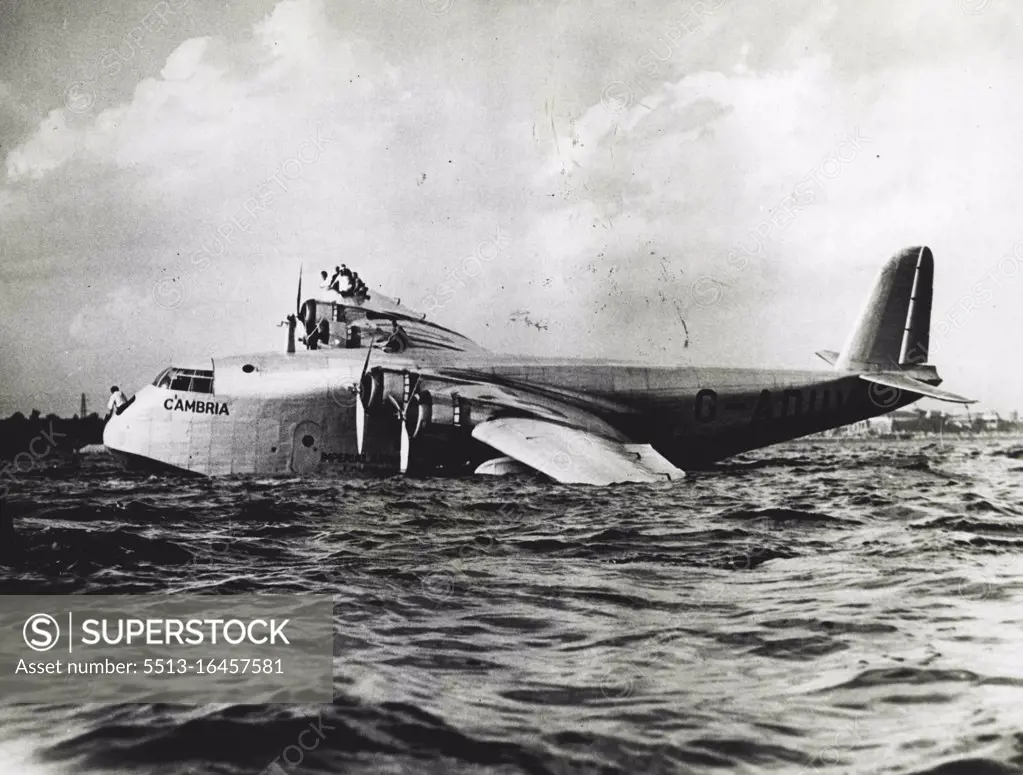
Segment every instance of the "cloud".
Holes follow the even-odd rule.
[[[161,77],[166,81],[185,81],[192,77],[198,72],[209,43],[208,37],[188,39],[183,43],[167,58],[165,66],[161,71]]]
[[[345,261],[370,283],[416,307],[429,296],[447,298],[433,316],[497,349],[589,355],[645,355],[662,359],[807,364],[814,348],[838,344],[866,289],[859,288],[888,254],[917,241],[933,243],[943,283],[964,283],[980,260],[954,262],[971,249],[991,256],[1016,242],[1017,168],[1013,130],[1023,113],[1006,66],[976,42],[1001,41],[997,18],[922,12],[917,4],[871,13],[817,0],[778,7],[724,3],[700,29],[679,39],[652,73],[638,62],[663,47],[681,14],[677,6],[646,6],[624,20],[611,3],[574,1],[559,10],[514,3],[493,12],[470,0],[434,16],[417,4],[383,12],[373,3],[346,10],[314,0],[286,0],[232,25],[198,27],[145,77],[133,82],[124,100],[90,116],[50,109],[7,155],[0,207],[4,278],[19,284],[4,312],[45,321],[59,297],[91,310],[132,309],[130,325],[143,325],[152,342],[143,348],[98,335],[105,313],[86,311],[69,323],[83,346],[109,355],[110,370],[151,376],[171,358],[283,347],[279,321],[293,306],[295,277]],[[787,196],[858,130],[867,139],[834,178],[817,173],[813,197],[781,226],[772,223]],[[619,113],[600,101],[604,87],[613,78],[631,84],[634,99]],[[474,251],[497,232],[505,236],[500,254],[470,275]],[[721,296],[712,306],[693,303],[693,283],[712,276]],[[158,281],[181,292],[180,306],[165,310],[152,297]],[[948,53],[915,44],[917,31],[931,42],[962,25]],[[547,331],[509,320],[515,310],[527,310]],[[794,325],[820,331],[820,342],[793,335]],[[746,247],[746,264],[736,272],[735,254]],[[879,34],[897,49],[889,54],[874,40]],[[682,319],[693,336],[687,351]]]
[[[68,334],[77,346],[88,345],[97,346],[108,340],[112,331],[121,332],[130,336],[133,329],[138,330],[137,323],[145,313],[150,301],[145,297],[140,295],[130,285],[120,285],[106,292],[104,301],[101,305],[81,308],[74,314],[68,326]]]
[[[295,62],[303,64],[313,64],[321,61],[329,44],[328,35],[331,28],[326,16],[322,0],[284,0],[277,4],[271,13],[254,26],[255,37],[275,58],[285,62]]]
[[[82,147],[83,135],[68,125],[66,111],[62,109],[53,109],[39,125],[35,135],[7,155],[7,173],[9,181],[16,182],[26,178],[38,179],[61,166],[72,158]]]
[[[204,61],[210,42],[206,37],[185,40],[168,58],[159,78],[145,78],[135,87],[132,101],[105,109],[94,117],[78,116],[63,108],[52,110],[29,139],[10,152],[7,159],[8,180],[15,183],[28,178],[37,180],[73,162],[121,168],[137,165],[164,166],[194,163],[197,156],[209,157],[216,148],[216,142],[228,139],[231,112],[241,97],[239,85],[219,67]]]

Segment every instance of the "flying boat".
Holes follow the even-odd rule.
[[[885,414],[924,398],[967,404],[973,400],[939,388],[942,380],[928,360],[934,260],[929,247],[913,247],[894,255],[883,267],[841,351],[819,350],[826,367],[809,370],[652,365],[629,361],[496,354],[379,292],[355,297],[322,290],[303,300],[300,281],[295,312],[287,317],[287,351],[214,359],[210,369],[166,368],[105,426],[103,444],[128,465],[215,476],[238,474],[328,474],[360,469],[418,474],[495,475],[535,472],[561,483],[604,485],[615,483],[669,481],[737,454]]]

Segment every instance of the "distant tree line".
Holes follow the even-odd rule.
[[[105,420],[94,412],[86,417],[62,418],[52,413],[44,416],[34,408],[27,418],[19,411],[5,419],[0,419],[0,460],[11,461],[20,455],[28,454],[34,461],[67,459],[72,458],[83,445],[101,443]]]

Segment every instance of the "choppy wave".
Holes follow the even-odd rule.
[[[672,484],[594,489],[523,480],[225,478],[216,480],[130,477],[103,463],[41,473],[16,484],[4,508],[19,524],[16,546],[4,546],[3,593],[325,592],[335,595],[335,702],[326,706],[212,706],[112,705],[10,707],[0,711],[0,771],[15,773],[396,773],[883,772],[939,775],[1023,772],[1023,562],[1022,446],[1016,441],[800,443],[749,454]],[[318,729],[312,751],[295,746],[299,734]]]

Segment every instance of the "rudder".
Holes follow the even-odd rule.
[[[931,319],[934,272],[934,261],[932,252],[926,247],[920,247],[906,327],[906,334],[904,338],[899,363],[903,366],[921,365],[927,363],[929,355],[929,335]]]

